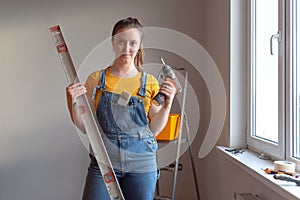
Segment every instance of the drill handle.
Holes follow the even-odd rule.
[[[178,77],[175,77],[174,82],[177,89],[177,93],[175,94],[180,94],[182,92],[182,88],[180,83],[177,78]]]

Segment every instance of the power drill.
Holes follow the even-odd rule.
[[[176,94],[180,94],[182,90],[181,86],[174,72],[173,71],[171,66],[165,64],[165,63],[163,59],[164,58],[160,58],[163,65],[162,70],[162,74],[163,78],[171,81],[176,88]],[[153,102],[156,105],[163,105],[161,104],[165,101],[166,97],[163,93],[160,92],[154,97]]]

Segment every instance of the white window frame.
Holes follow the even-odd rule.
[[[295,127],[293,124],[293,116],[292,118],[293,110],[293,90],[290,86],[292,85],[293,69],[293,63],[294,59],[293,50],[293,38],[292,34],[286,34],[286,61],[287,69],[287,91],[288,91],[286,95],[287,100],[285,101],[287,102],[286,107],[287,112],[286,123],[287,124],[286,129],[286,141],[287,139],[286,146],[286,158],[291,161],[297,163],[297,170],[300,171],[300,160],[293,157],[293,131],[295,131]],[[298,1],[296,0],[287,0],[286,5],[286,16],[289,20],[286,20],[286,32],[289,33],[293,33],[294,36],[295,33],[293,29],[292,18],[294,17],[293,15],[295,10],[293,10],[293,1]],[[299,60],[300,62],[300,57]]]
[[[252,60],[255,59],[254,49],[252,47],[251,42],[254,35],[252,31],[251,32],[253,23],[251,15],[253,10],[251,6],[255,6],[255,0],[250,0],[252,1],[248,1],[248,34],[249,32],[248,39],[249,52],[248,65],[248,98],[247,96],[248,102],[247,139],[248,148],[257,152],[264,153],[270,156],[275,159],[285,159],[285,130],[285,118],[283,114],[286,110],[285,97],[285,55],[285,20],[285,9],[284,0],[278,0],[279,4],[278,6],[279,10],[279,29],[280,39],[278,45],[278,53],[279,57],[278,61],[279,75],[278,80],[279,82],[278,89],[279,87],[278,96],[282,98],[278,99],[279,108],[278,109],[279,117],[278,124],[279,122],[278,131],[278,144],[273,143],[265,140],[260,139],[252,134],[252,105],[252,98],[251,93],[252,89],[251,82],[252,64]]]

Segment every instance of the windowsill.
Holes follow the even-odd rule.
[[[225,147],[218,146],[217,149],[231,162],[249,174],[281,196],[285,198],[290,200],[299,199],[300,195],[300,186],[297,186],[295,183],[291,182],[282,181],[274,179],[272,175],[266,173],[261,169],[268,168],[273,168],[273,162],[269,160],[263,160],[258,158],[257,154],[247,149],[241,154],[235,155],[229,152],[225,151]]]

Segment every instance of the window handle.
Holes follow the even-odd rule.
[[[270,39],[270,51],[271,55],[274,55],[273,44],[273,42],[276,38],[278,43],[280,42],[280,31],[278,31],[278,33],[272,35]]]

